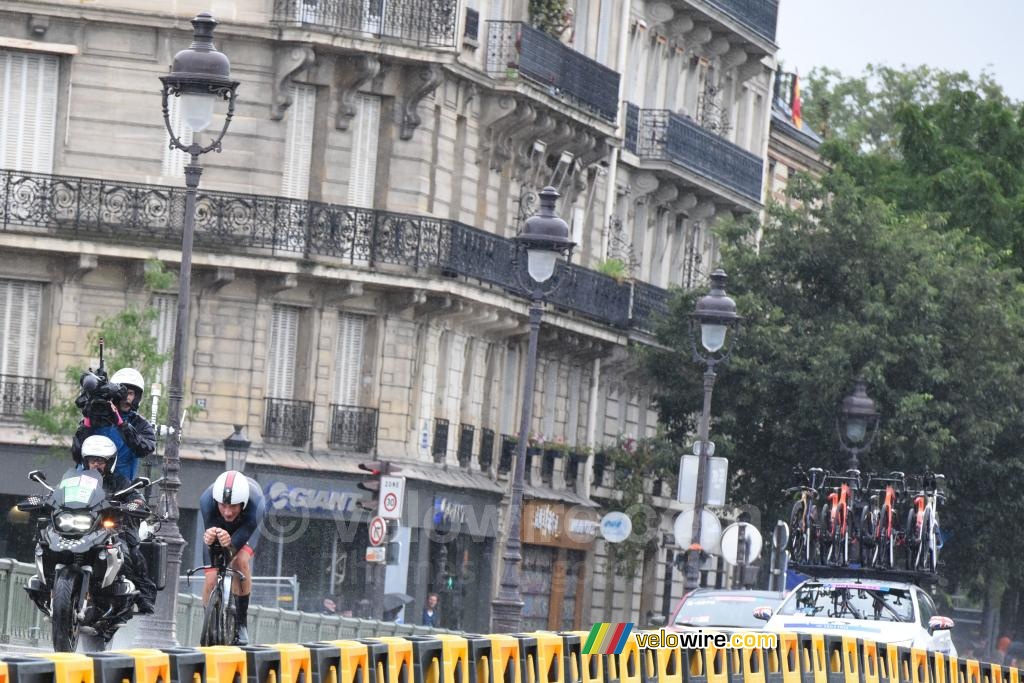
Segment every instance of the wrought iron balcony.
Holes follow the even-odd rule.
[[[615,122],[618,110],[619,73],[565,45],[553,37],[523,22],[489,21],[486,60],[486,71],[494,78],[511,79],[522,78],[536,84],[551,95],[565,100],[573,106],[587,111],[609,122]]]
[[[774,43],[776,35],[778,8],[778,0],[704,0],[710,5],[731,16],[752,30],[760,36]]]
[[[457,0],[274,0],[274,22],[282,25],[297,24],[319,28],[337,34],[367,35],[398,40],[403,43],[429,47],[452,47],[455,43]]]
[[[265,416],[263,432],[263,438],[269,442],[280,443],[301,448],[311,440],[313,420],[313,402],[305,401],[267,397],[265,401]]]
[[[479,281],[510,292],[519,291],[513,267],[514,241],[452,220],[262,195],[199,191],[194,248],[204,252],[225,252],[321,261],[367,269],[434,273]],[[0,174],[0,231],[77,239],[93,239],[133,245],[167,245],[180,249],[185,188],[3,170]],[[568,279],[549,300],[549,304],[609,326],[648,329],[647,310],[634,311],[633,283],[623,283],[592,270],[571,264],[558,269],[555,277]],[[646,297],[667,297],[666,291],[648,285]]]
[[[45,410],[49,408],[51,383],[49,379],[34,377],[0,374],[0,416],[19,418],[23,416],[28,409]]]
[[[376,447],[378,427],[378,410],[374,408],[369,408],[339,404],[330,404],[331,421],[329,438],[328,442],[330,446],[357,453],[372,453]]]
[[[441,463],[445,461],[447,452],[449,421],[443,418],[435,418],[434,423],[434,431],[431,452],[435,462]]]
[[[457,450],[457,457],[460,467],[469,469],[472,458],[472,451],[475,433],[475,425],[461,424],[459,440]]]
[[[495,441],[495,434],[493,430],[485,428],[481,432],[481,442],[478,461],[481,471],[485,472],[489,472],[493,461]]]
[[[517,441],[516,437],[502,433],[500,445],[500,455],[498,467],[498,473],[507,473],[511,471],[512,466],[516,451]]]
[[[643,159],[668,161],[686,170],[707,178],[756,203],[760,203],[763,180],[763,160],[756,155],[705,129],[695,122],[668,110],[639,109],[634,104],[627,104],[625,147]]]

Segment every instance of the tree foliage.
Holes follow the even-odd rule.
[[[152,306],[137,308],[130,306],[116,315],[96,320],[96,326],[88,333],[87,354],[96,360],[89,366],[96,370],[99,339],[103,339],[105,344],[104,363],[109,376],[122,367],[134,367],[149,381],[158,375],[159,368],[169,359],[169,354],[159,352],[151,330],[159,312]],[[77,364],[65,368],[66,383],[63,391],[57,392],[48,411],[32,410],[26,411],[25,419],[29,425],[56,442],[55,449],[65,454],[81,418],[74,402],[79,390],[79,379],[86,367]],[[168,288],[174,282],[174,275],[165,271],[158,260],[146,264],[145,289],[151,291]],[[166,401],[159,405],[158,419],[166,417]],[[148,415],[144,407],[139,408]],[[150,395],[147,387],[146,397]]]
[[[729,457],[733,502],[760,505],[765,521],[784,517],[780,490],[790,484],[793,465],[838,467],[837,408],[857,377],[863,377],[883,414],[878,440],[862,462],[863,470],[919,472],[928,466],[949,476],[951,492],[942,519],[949,538],[944,554],[949,574],[963,578],[977,574],[977,557],[1010,559],[1024,506],[1019,496],[991,495],[1004,482],[1020,481],[1024,468],[1016,450],[1024,425],[1021,412],[1024,366],[1024,298],[1018,272],[1001,266],[986,244],[926,213],[907,213],[861,186],[857,176],[838,169],[819,182],[804,179],[794,189],[804,208],[770,207],[759,251],[749,244],[753,224],[737,224],[723,231],[723,265],[730,276],[729,290],[746,320],[729,364],[721,369],[714,393],[712,437],[720,453]],[[663,422],[678,440],[693,432],[701,404],[701,369],[691,362],[686,317],[700,291],[677,297],[658,337],[667,349],[647,352],[646,366],[662,387],[658,401]]]

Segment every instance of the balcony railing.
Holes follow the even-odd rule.
[[[763,160],[756,155],[705,129],[695,122],[671,111],[640,109],[628,103],[625,146],[642,159],[664,160],[712,180],[752,201],[760,203],[763,180]]]
[[[472,451],[475,433],[475,425],[461,424],[459,440],[457,450],[457,457],[460,467],[469,469],[472,458]]]
[[[711,5],[721,10],[749,28],[762,37],[774,43],[776,35],[778,8],[778,0],[705,0]]]
[[[502,433],[501,438],[501,447],[498,468],[498,473],[507,473],[511,471],[516,450],[517,441],[516,437]]]
[[[265,401],[265,416],[263,434],[265,440],[301,448],[305,446],[311,438],[313,421],[313,403],[309,401],[276,398],[268,397]]]
[[[42,378],[0,374],[0,416],[21,418],[28,409],[44,410],[48,409],[50,402],[50,391],[51,383],[49,379]]]
[[[418,273],[428,272],[472,279],[512,292],[519,290],[512,264],[515,242],[452,220],[278,197],[210,191],[199,192],[194,245],[198,251],[239,253],[241,249],[255,256],[291,257],[297,260],[318,258],[359,268],[382,270],[404,269]],[[180,246],[185,188],[3,170],[0,174],[0,230],[73,239],[92,238],[114,243]],[[568,279],[549,300],[549,304],[609,326],[649,329],[647,312],[632,310],[632,285],[573,264],[558,269],[555,277]],[[651,296],[668,297],[664,289],[650,288]]]
[[[481,471],[485,472],[489,472],[493,461],[495,441],[495,434],[493,430],[484,428],[481,432],[481,441],[478,461]]]
[[[565,100],[573,106],[583,109],[610,122],[616,121],[618,109],[619,73],[580,53],[541,31],[522,22],[488,21],[487,73],[495,78],[511,79],[522,78],[538,85],[551,95]]]
[[[338,404],[330,404],[331,420],[329,440],[330,446],[357,453],[372,453],[376,446],[378,426],[378,409]]]
[[[279,24],[298,24],[316,27],[337,34],[371,35],[377,37],[395,39],[403,43],[429,47],[449,47],[455,45],[456,16],[457,0],[274,0],[274,21]]]

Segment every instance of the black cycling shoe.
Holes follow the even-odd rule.
[[[249,640],[247,628],[246,626],[239,626],[236,630],[235,636],[233,641],[231,644],[235,646],[243,646],[248,645]]]

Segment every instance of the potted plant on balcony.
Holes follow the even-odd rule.
[[[609,258],[598,263],[596,270],[600,273],[613,278],[620,284],[631,279],[629,271],[626,264],[623,260],[616,258]]]

